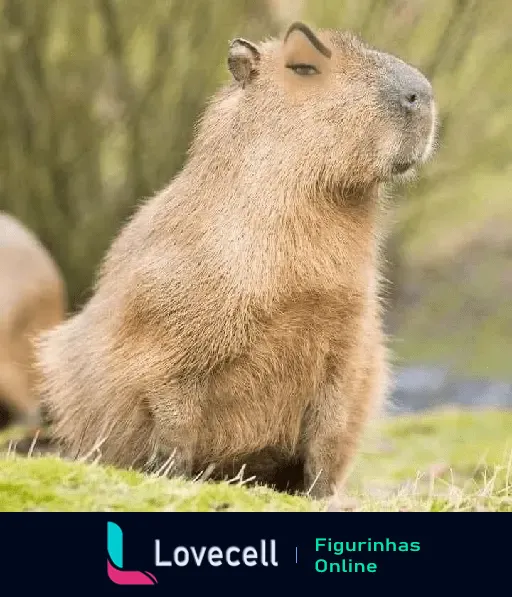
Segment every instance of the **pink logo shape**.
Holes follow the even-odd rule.
[[[157,584],[157,579],[150,572],[136,571],[129,571],[121,570],[113,566],[109,560],[107,562],[107,570],[110,580],[116,584],[121,585],[152,585]]]

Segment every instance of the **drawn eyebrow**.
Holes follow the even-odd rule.
[[[290,27],[287,32],[284,40],[285,42],[293,31],[297,30],[301,31],[318,51],[328,58],[331,58],[332,53],[331,50],[324,45],[307,26],[299,22],[294,22]]]

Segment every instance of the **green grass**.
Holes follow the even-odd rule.
[[[478,411],[468,412],[451,410],[387,420],[367,441],[359,457],[347,487],[347,495],[330,506],[342,510],[370,511],[512,511],[512,412]],[[12,449],[0,458],[0,511],[311,511],[324,511],[329,504],[304,497],[280,494],[263,487],[248,488],[236,483],[202,483],[144,475],[131,471],[122,471],[96,463],[68,462],[53,456],[20,457]]]

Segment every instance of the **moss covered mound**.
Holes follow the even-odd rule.
[[[51,455],[24,457],[17,455],[13,446],[0,457],[0,511],[324,511],[328,509],[368,511],[512,511],[512,413],[495,411],[455,411],[451,410],[389,419],[368,438],[356,465],[348,487],[348,497],[331,505],[304,497],[281,494],[264,487],[246,487],[237,483],[206,483],[163,478],[103,466],[99,463],[69,462]]]

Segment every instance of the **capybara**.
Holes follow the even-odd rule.
[[[34,341],[40,333],[64,321],[66,307],[65,286],[60,272],[53,259],[35,235],[13,216],[0,211],[0,403],[3,414],[3,425],[18,421],[31,427],[40,424],[40,404],[33,364],[35,353]]]
[[[284,37],[255,44],[239,37],[229,44],[228,66],[233,79],[214,96],[199,123],[186,164],[169,185],[143,204],[115,241],[103,262],[92,298],[80,312],[41,339],[40,354],[44,396],[64,451],[72,457],[101,451],[103,462],[146,469],[172,460],[174,473],[191,477],[214,465],[214,477],[232,473],[246,463],[245,474],[293,491],[307,489],[317,498],[341,489],[369,416],[377,412],[387,388],[387,362],[379,296],[379,244],[382,234],[382,186],[415,170],[432,152],[436,118],[431,85],[419,71],[395,57],[375,50],[349,33],[327,30],[313,31],[302,23],[293,23]],[[288,466],[295,479],[287,484],[282,477]]]

